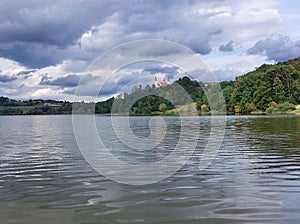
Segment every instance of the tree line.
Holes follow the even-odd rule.
[[[19,101],[10,99],[6,97],[0,97],[0,114],[60,114],[81,113],[90,113],[105,114],[114,113],[119,114],[128,113],[132,115],[175,115],[178,113],[173,109],[186,105],[195,105],[199,114],[205,114],[224,112],[231,114],[268,113],[282,113],[292,110],[296,110],[295,105],[300,104],[300,57],[292,60],[271,65],[265,64],[246,74],[238,77],[233,81],[226,81],[218,83],[219,85],[206,85],[196,80],[192,80],[188,77],[183,77],[164,87],[156,88],[154,84],[152,86],[148,85],[144,87],[140,86],[134,87],[130,93],[124,93],[101,102],[93,103],[59,101],[47,100],[35,100]],[[184,109],[189,110],[188,106]]]

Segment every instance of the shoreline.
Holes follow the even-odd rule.
[[[260,113],[240,114],[230,114],[232,113],[226,114],[221,114],[223,113],[217,114],[212,114],[194,115],[188,114],[184,115],[174,114],[162,114],[146,115],[148,114],[143,115],[139,115],[121,114],[123,113],[117,114],[110,114],[88,113],[68,113],[38,114],[0,114],[0,117],[11,116],[51,116],[56,115],[54,116],[65,115],[93,115],[109,117],[112,116],[128,117],[126,116],[133,117],[159,117],[157,116],[166,117],[181,117],[179,116],[186,117],[196,116],[199,117],[209,117],[226,116],[230,117],[234,116],[237,117],[241,117],[248,116],[246,117],[253,116],[300,116],[300,112],[278,113],[268,114],[264,112],[265,113]]]

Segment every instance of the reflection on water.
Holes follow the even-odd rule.
[[[259,222],[276,223],[297,222],[300,218],[299,212],[300,204],[300,117],[292,116],[228,117],[224,141],[216,158],[208,168],[202,171],[198,169],[199,161],[210,130],[210,117],[201,117],[200,139],[196,150],[186,165],[172,176],[158,183],[144,186],[132,186],[115,183],[96,173],[83,158],[76,144],[72,128],[71,116],[7,116],[0,119],[0,223],[142,223],[236,223]],[[147,163],[166,155],[177,142],[178,130],[177,118],[167,117],[168,130],[162,150],[150,150],[142,151],[110,147],[117,157],[130,161],[136,158],[141,162]],[[147,117],[132,118],[133,132],[140,136],[148,136]],[[99,131],[107,126],[108,118],[96,116]],[[105,144],[109,144],[113,135],[112,130],[105,128],[108,138]]]

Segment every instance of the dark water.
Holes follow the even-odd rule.
[[[84,159],[79,150],[73,133],[71,116],[6,116],[0,118],[0,224],[13,223],[95,223],[99,224],[114,223],[299,223],[300,217],[300,117],[292,116],[228,117],[225,138],[216,158],[210,166],[204,170],[199,170],[199,158],[205,139],[205,134],[210,128],[210,117],[201,117],[202,137],[195,152],[186,165],[172,176],[158,183],[142,186],[125,185],[109,180],[92,169]],[[132,118],[136,135],[147,135],[147,117]],[[106,125],[108,118],[98,116],[96,120],[99,130]],[[167,136],[166,144],[172,145],[176,144],[176,132],[172,141],[172,133]],[[132,152],[127,154],[123,151],[119,156],[126,160],[126,154],[132,160],[136,155]],[[155,155],[164,156],[165,152],[155,151],[146,163],[155,159]],[[172,131],[172,126],[174,118],[168,117]],[[108,136],[110,129],[105,129]],[[137,153],[137,158],[142,156]]]

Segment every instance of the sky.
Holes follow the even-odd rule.
[[[0,0],[0,96],[6,96],[15,99],[41,99],[72,100],[77,84],[84,78],[87,91],[81,95],[88,97],[90,86],[101,86],[106,79],[106,86],[101,92],[102,99],[118,94],[125,85],[133,79],[140,76],[147,76],[150,83],[155,73],[161,78],[166,75],[174,79],[183,76],[186,72],[171,64],[158,62],[140,63],[123,68],[112,75],[111,71],[102,72],[102,77],[97,77],[86,70],[88,66],[99,56],[121,44],[148,39],[170,41],[188,48],[202,59],[213,73],[218,81],[234,80],[236,76],[242,75],[265,63],[274,63],[288,60],[300,56],[300,1],[294,0],[197,0],[155,0],[130,0],[126,1],[118,0],[85,0],[45,0],[41,1],[35,0]],[[166,47],[159,49],[159,54],[177,54]],[[152,48],[151,56],[155,55]]]

